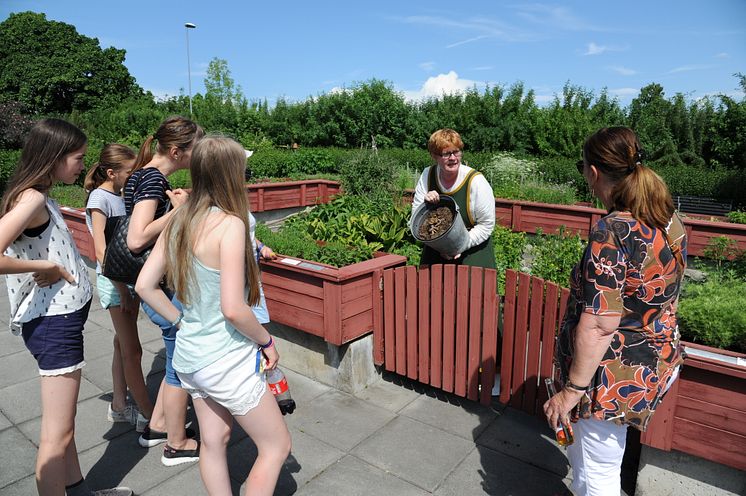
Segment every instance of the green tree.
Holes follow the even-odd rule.
[[[97,39],[78,34],[74,26],[65,23],[47,20],[44,14],[24,12],[12,14],[0,24],[0,101],[18,101],[26,105],[34,112],[47,113],[67,113],[74,109],[87,110],[109,101],[118,101],[142,92],[124,64],[125,51],[111,47],[102,50]]]

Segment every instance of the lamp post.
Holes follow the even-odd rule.
[[[188,22],[184,24],[186,33],[187,54],[188,68],[188,79],[189,97],[190,119],[192,116],[192,100],[191,77],[190,59],[189,44],[189,30],[196,28],[195,24]]]

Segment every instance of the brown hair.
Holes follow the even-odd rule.
[[[583,155],[586,164],[593,165],[608,178],[613,185],[612,196],[612,209],[618,211],[629,210],[634,218],[651,227],[665,229],[674,213],[674,205],[667,186],[661,177],[643,163],[643,154],[636,134],[628,127],[611,127],[601,129],[587,139],[583,148]]]
[[[172,116],[163,121],[157,130],[153,135],[148,137],[142,145],[136,158],[132,173],[140,169],[151,161],[153,157],[152,145],[154,141],[158,142],[156,149],[156,153],[164,155],[168,153],[169,149],[176,147],[182,150],[186,150],[196,141],[200,139],[204,136],[204,132],[201,127],[189,119],[179,116]]]
[[[107,170],[111,169],[115,172],[118,172],[126,166],[128,162],[136,158],[136,153],[130,148],[122,144],[112,143],[105,146],[101,151],[98,162],[91,167],[87,173],[84,182],[84,188],[88,194],[95,189],[108,180]]]
[[[198,227],[207,216],[211,207],[215,206],[228,215],[237,217],[244,223],[246,235],[245,264],[245,273],[246,283],[249,289],[248,304],[255,305],[259,302],[259,272],[250,235],[249,205],[244,183],[244,172],[246,157],[243,147],[232,139],[216,135],[210,135],[198,141],[193,150],[190,166],[190,173],[192,180],[192,190],[185,205],[177,210],[165,230],[164,236],[166,251],[166,277],[170,287],[174,288],[180,300],[185,304],[189,304],[194,281],[193,261],[194,257],[193,248]]]
[[[74,125],[66,121],[59,119],[50,118],[41,120],[34,125],[26,138],[20,159],[8,183],[0,205],[0,216],[5,215],[14,205],[20,194],[27,189],[33,189],[45,193],[51,188],[54,167],[67,155],[81,148],[86,145],[87,139],[84,133]]]
[[[445,128],[436,131],[431,135],[428,141],[428,151],[432,154],[440,154],[445,148],[454,147],[462,151],[464,144],[458,132],[452,129]]]

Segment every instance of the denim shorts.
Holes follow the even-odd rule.
[[[120,294],[118,290],[111,280],[102,274],[97,274],[96,286],[99,297],[100,303],[103,309],[120,306],[121,302],[120,298]],[[133,298],[136,296],[132,287],[128,286],[130,294]]]
[[[27,348],[37,361],[40,375],[45,376],[51,376],[67,374],[81,368],[85,365],[84,358],[83,333],[84,325],[88,317],[91,302],[90,300],[80,309],[68,314],[38,317],[22,325],[22,335]]]
[[[158,326],[161,330],[166,352],[166,368],[165,379],[167,384],[181,388],[181,383],[173,367],[173,357],[175,346],[177,327],[171,325],[171,323],[159,314],[146,303],[142,300],[141,306],[152,322]],[[182,309],[182,304],[172,293],[166,292],[172,303],[181,311]]]

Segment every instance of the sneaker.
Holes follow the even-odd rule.
[[[164,448],[163,454],[161,460],[162,464],[166,466],[174,466],[185,463],[197,462],[199,459],[200,443],[198,440],[196,449],[190,450],[187,449],[181,450],[173,448],[167,444]]]
[[[147,425],[138,440],[141,447],[150,448],[167,441],[167,433],[151,429]],[[197,435],[194,430],[190,428],[186,428],[186,438],[193,438]]]
[[[93,496],[133,496],[133,492],[130,488],[126,487],[114,487],[116,488],[111,488],[94,491],[92,493]]]
[[[111,405],[109,403],[107,413],[107,421],[117,423],[122,423],[126,422],[134,425],[138,415],[139,411],[136,406],[129,404],[126,406],[124,410],[118,412],[118,411],[113,410]]]
[[[149,419],[145,418],[138,410],[136,417],[135,425],[136,429],[136,432],[143,433],[148,426],[149,422]]]

